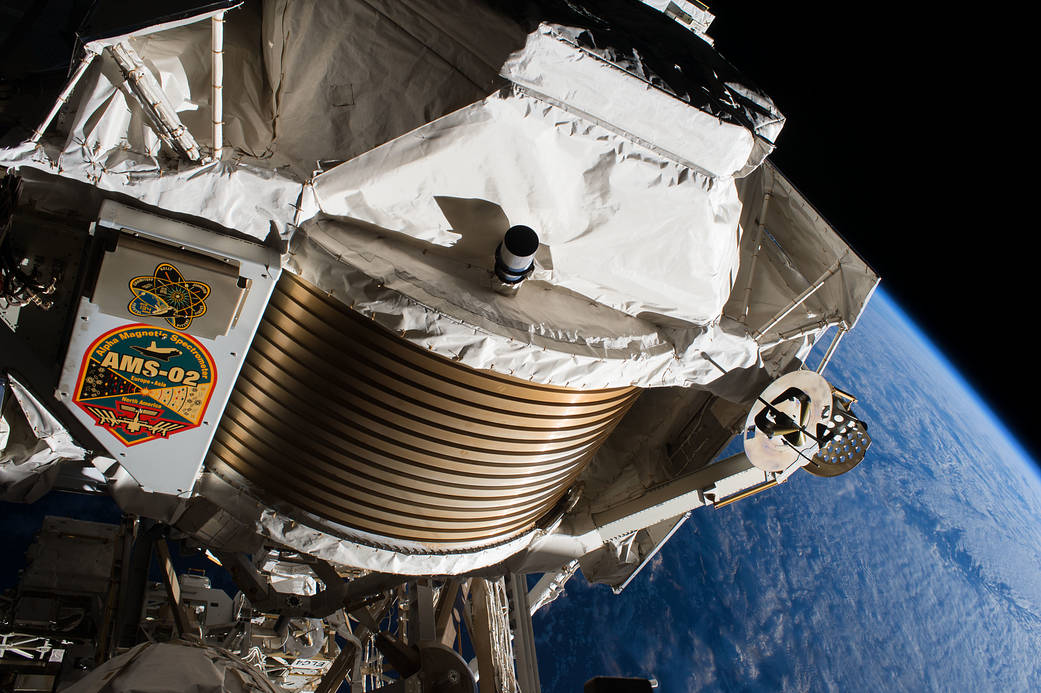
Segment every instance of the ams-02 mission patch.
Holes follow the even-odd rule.
[[[198,426],[202,420],[217,378],[212,356],[198,341],[186,334],[163,328],[137,324],[109,331],[93,342],[84,355],[73,399],[97,424],[110,432],[125,445],[130,446],[169,436]]]

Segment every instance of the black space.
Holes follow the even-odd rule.
[[[719,0],[710,5],[716,19],[709,32],[718,50],[771,96],[788,119],[772,159],[882,277],[882,285],[936,343],[1037,460],[1041,446],[1034,434],[1037,422],[1034,318],[1039,280],[1036,216],[1032,211],[1032,121],[1028,84],[1016,75],[1031,42],[1022,43],[1016,33],[1027,30],[1026,19],[999,10],[958,8],[953,5],[812,2],[758,3]]]

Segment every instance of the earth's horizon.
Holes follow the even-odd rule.
[[[604,586],[590,586],[579,576],[568,583],[566,595],[537,614],[534,622],[544,691],[580,691],[584,681],[597,674],[655,677],[664,691],[1015,690],[1041,690],[1041,666],[1036,655],[1041,636],[1041,481],[1038,465],[914,323],[881,288],[824,373],[832,383],[861,398],[854,411],[867,422],[874,443],[863,463],[843,476],[827,480],[799,472],[786,484],[719,510],[698,510],[618,598]]]

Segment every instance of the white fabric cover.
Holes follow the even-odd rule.
[[[540,279],[529,279],[516,296],[507,298],[492,291],[488,261],[469,265],[467,255],[452,255],[451,250],[420,243],[406,244],[382,231],[346,221],[319,217],[306,223],[294,238],[285,268],[408,341],[469,366],[549,384],[588,389],[635,385],[641,387],[708,386],[718,380],[720,372],[701,356],[705,351],[726,369],[744,369],[757,363],[758,346],[742,328],[725,319],[705,326],[686,325],[667,327],[613,310]]]
[[[209,693],[274,693],[279,690],[260,670],[246,663],[228,651],[181,640],[167,642],[151,642],[143,643],[107,661],[70,686],[63,689],[66,693]]]
[[[11,415],[11,421],[6,417],[0,418],[0,500],[12,502],[33,502],[47,493],[53,485],[59,471],[59,463],[68,460],[83,460],[87,452],[76,444],[64,426],[13,376],[1,376],[7,379],[7,396],[14,399],[3,408]]]
[[[405,551],[358,543],[314,529],[272,510],[264,510],[258,521],[258,531],[264,536],[280,544],[338,565],[361,568],[377,572],[401,575],[463,575],[499,564],[527,546],[544,532],[534,530],[507,542],[490,547],[475,547],[473,551],[450,553],[428,553],[419,545]],[[382,545],[387,538],[368,535],[368,542]]]
[[[274,140],[270,147],[276,164],[285,163],[302,181],[315,170],[317,160],[347,160],[443,115],[481,99],[498,87],[500,68],[511,52],[524,44],[525,31],[474,0],[369,0],[362,2],[318,2],[283,0],[263,1],[263,57],[274,113]]]
[[[27,144],[14,149],[0,150],[0,166],[13,168],[28,167],[93,184],[103,190],[129,195],[148,205],[206,219],[230,228],[234,228],[257,239],[265,239],[273,229],[284,235],[295,216],[301,185],[279,176],[276,172],[241,162],[229,160],[173,172],[163,171],[138,159],[132,159],[124,152],[114,153],[102,163],[82,158],[75,152],[56,163],[46,158],[41,149]]]
[[[737,318],[751,271],[751,259],[765,195],[770,194],[759,257],[755,267],[746,323],[751,330],[761,329],[789,305],[792,300],[817,281],[838,260],[842,268],[827,280],[821,288],[787,316],[761,340],[764,344],[804,326],[823,321],[845,322],[852,329],[879,282],[877,274],[839,235],[769,160],[751,175],[741,180],[738,187],[743,204],[742,221],[745,231],[742,241],[741,270],[737,278],[733,295],[724,309],[725,314]]]
[[[709,178],[572,113],[521,93],[496,95],[440,119],[315,177],[314,190],[321,212],[356,219],[438,245],[451,245],[458,239],[437,198],[479,199],[500,207],[508,224],[524,224],[534,228],[552,256],[544,279],[633,316],[661,316],[686,323],[704,325],[718,318],[737,272],[740,204],[733,180]]]
[[[227,16],[225,38],[224,141],[238,151],[238,156],[204,166],[169,161],[145,113],[124,82],[123,75],[109,54],[103,50],[82,78],[42,147],[26,143],[0,152],[0,166],[16,168],[24,165],[96,185],[101,189],[125,194],[151,205],[208,219],[263,240],[273,228],[284,234],[295,215],[301,181],[269,165],[272,124],[261,68],[256,56],[260,19],[247,12],[233,11]],[[126,38],[150,69],[177,111],[182,122],[204,148],[212,146],[210,53],[210,14],[204,14],[193,23],[158,32],[148,27]],[[112,40],[88,45],[88,49],[101,50]],[[64,131],[64,140],[55,139]]]
[[[629,138],[642,143],[695,170],[713,177],[730,177],[743,168],[752,153],[754,134],[740,125],[723,122],[641,79],[636,78],[577,45],[574,29],[544,23],[528,39],[524,49],[513,54],[502,68],[502,74],[513,83],[523,86],[545,100],[565,104],[573,111],[583,113],[591,120],[626,134]]]

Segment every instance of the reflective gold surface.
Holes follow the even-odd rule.
[[[464,366],[411,344],[286,272],[279,282],[213,442],[207,464],[219,472],[223,462],[261,491],[266,501],[287,503],[328,520],[378,535],[446,547],[503,540],[528,530],[556,504],[640,392],[635,388],[584,391],[537,384]]]

